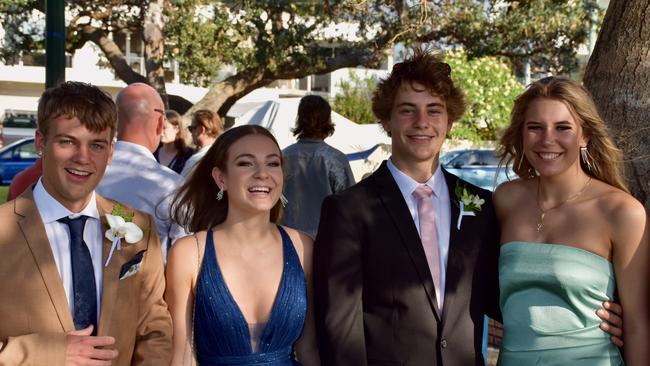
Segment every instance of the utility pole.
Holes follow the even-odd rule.
[[[56,87],[65,81],[65,29],[64,8],[65,10],[64,0],[45,0],[46,20],[46,73],[45,88]]]

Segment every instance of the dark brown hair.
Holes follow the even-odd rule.
[[[322,97],[315,95],[307,95],[302,98],[299,104],[296,123],[296,127],[292,130],[294,135],[301,139],[307,138],[320,139],[324,139],[332,135],[334,131],[334,126],[331,120],[331,108],[328,102]]]
[[[165,116],[168,122],[173,126],[179,128],[174,141],[174,146],[177,151],[184,152],[188,149],[186,138],[186,128],[184,128],[181,115],[174,110],[165,110]]]
[[[216,137],[223,133],[224,129],[224,124],[222,120],[217,113],[206,109],[202,109],[195,112],[192,117],[192,124],[199,126],[199,125],[204,127],[208,136],[212,137]]]
[[[412,88],[414,83],[419,83],[433,95],[442,98],[445,102],[450,124],[461,118],[465,111],[465,99],[462,90],[455,86],[451,78],[451,67],[442,61],[440,57],[422,49],[415,48],[412,56],[400,63],[395,64],[389,76],[378,83],[372,99],[372,110],[376,117],[382,122],[390,119],[395,98],[400,87],[408,83]]]
[[[511,122],[500,139],[498,150],[498,155],[501,159],[500,166],[512,165],[515,173],[524,179],[535,178],[538,174],[525,157],[523,150],[523,131],[525,123],[525,114],[530,104],[535,100],[541,98],[556,100],[565,104],[572,115],[582,128],[584,136],[588,138],[587,148],[592,159],[590,170],[581,159],[581,167],[585,173],[629,193],[624,177],[623,166],[623,154],[615,145],[604,122],[600,116],[596,106],[589,92],[576,81],[563,77],[548,77],[530,84],[524,92],[515,100],[511,116]]]
[[[170,214],[173,219],[180,224],[189,232],[194,232],[205,230],[221,223],[226,219],[228,212],[228,192],[224,191],[222,200],[215,200],[219,189],[212,176],[212,171],[215,166],[226,173],[229,148],[243,137],[250,135],[262,135],[271,139],[280,151],[280,147],[273,136],[266,128],[256,125],[244,125],[232,128],[220,135],[190,174],[175,196],[170,207]],[[270,222],[276,222],[280,218],[282,206],[279,200],[270,211]]]
[[[114,138],[117,125],[117,115],[116,106],[110,95],[97,87],[87,83],[72,81],[67,81],[58,86],[50,88],[44,91],[38,103],[38,131],[47,139],[50,123],[55,119],[61,116],[68,118],[78,118],[83,126],[95,133],[110,129],[110,140]]]

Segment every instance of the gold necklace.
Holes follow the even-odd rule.
[[[546,213],[552,210],[556,209],[560,207],[566,203],[575,199],[579,197],[586,189],[590,183],[592,179],[590,176],[588,180],[584,185],[578,192],[570,196],[566,199],[562,201],[558,204],[550,208],[543,210],[540,203],[540,194],[541,178],[538,182],[536,202],[539,210],[540,210],[540,216],[539,221],[537,225],[537,231],[539,232],[544,227],[544,223],[543,223]]]

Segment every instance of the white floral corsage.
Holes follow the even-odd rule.
[[[460,230],[462,219],[465,216],[476,216],[477,213],[481,211],[481,207],[486,201],[475,194],[471,194],[465,185],[460,183],[460,181],[457,181],[455,189],[455,195],[458,203],[459,209],[459,215],[457,221],[457,229]]]
[[[119,203],[116,203],[113,208],[110,214],[105,214],[109,228],[105,233],[105,237],[112,242],[111,248],[105,264],[107,266],[115,250],[121,250],[121,239],[124,238],[127,243],[133,244],[141,240],[143,236],[143,231],[137,225],[132,222],[134,215],[135,214],[126,212]]]

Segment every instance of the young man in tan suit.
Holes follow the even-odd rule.
[[[152,218],[122,205],[123,212],[134,215],[131,221],[142,231],[140,236],[132,225],[126,236],[121,235],[120,244],[105,237],[110,228],[106,215],[113,213],[116,203],[95,194],[95,188],[101,179],[113,153],[116,124],[116,108],[109,95],[88,83],[66,82],[60,86],[46,90],[39,101],[35,147],[43,159],[43,174],[41,179],[16,199],[0,206],[0,218],[3,228],[0,234],[0,365],[166,365],[170,362],[172,325],[163,294],[165,285],[160,244]]]

